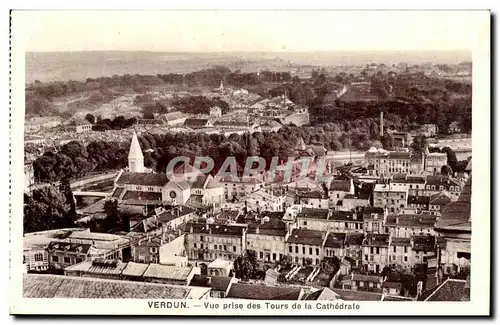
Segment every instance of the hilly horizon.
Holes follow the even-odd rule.
[[[26,52],[26,83],[31,83],[37,80],[44,82],[56,81],[83,80],[88,78],[109,77],[116,75],[135,74],[152,75],[168,73],[187,73],[198,70],[210,68],[216,65],[223,65],[233,70],[239,69],[248,72],[263,70],[290,70],[302,67],[330,67],[346,65],[362,65],[373,63],[395,64],[401,62],[416,64],[431,62],[443,64],[453,64],[471,60],[471,53],[463,51],[367,51],[342,51],[272,52],[264,51],[246,52],[242,51],[226,52],[163,52],[141,51],[112,51],[47,52]]]

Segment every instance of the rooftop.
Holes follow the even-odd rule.
[[[151,186],[158,186],[162,187],[168,183],[168,179],[166,174],[160,173],[143,173],[123,172],[117,181],[117,184],[124,185],[128,185]]]
[[[212,224],[208,224],[191,222],[186,224],[186,232],[191,232],[198,234],[210,234],[217,235],[238,236],[242,236],[246,229],[247,229],[247,225],[228,225]]]
[[[444,207],[440,218],[436,224],[436,228],[444,230],[450,230],[470,232],[471,230],[471,192],[472,174],[468,179],[457,201],[449,204]]]
[[[316,246],[320,246],[322,245],[326,235],[325,231],[312,230],[308,229],[293,229],[292,232],[286,241],[287,243],[298,244],[302,244]]]
[[[158,284],[139,282],[80,277],[53,275],[29,274],[23,274],[23,297],[28,298],[75,298],[108,299],[126,298],[139,299],[183,299],[187,298],[190,292],[190,288],[186,287],[170,286],[163,284]]]
[[[470,286],[467,280],[451,279],[450,278],[445,281],[433,289],[428,292],[424,293],[418,300],[429,301],[470,301]]]
[[[251,284],[235,283],[232,284],[228,293],[227,298],[240,299],[267,300],[300,300],[302,293],[302,289],[300,288],[285,286],[270,286],[255,284]]]
[[[329,233],[325,242],[325,247],[334,248],[339,248],[343,247],[346,235],[345,233]]]
[[[122,275],[127,276],[131,276],[142,277],[144,274],[149,265],[149,264],[130,262],[128,262],[126,266],[122,271]]]
[[[144,278],[152,278],[169,279],[173,280],[182,281],[187,280],[189,276],[193,271],[193,267],[182,267],[167,265],[154,264],[150,264],[144,273]]]
[[[349,192],[351,188],[351,181],[349,180],[333,180],[330,184],[330,191],[340,191]]]
[[[409,190],[408,189],[405,185],[391,184],[375,184],[374,191],[375,192],[406,192]]]
[[[301,212],[297,216],[303,218],[320,219],[328,219],[329,214],[329,210],[328,209],[310,208],[303,208]]]
[[[366,234],[365,239],[363,243],[363,245],[372,246],[388,246],[389,242],[389,235],[383,234]]]

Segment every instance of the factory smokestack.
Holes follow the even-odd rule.
[[[383,137],[384,135],[384,131],[383,116],[383,111],[381,111],[380,114],[380,137]]]

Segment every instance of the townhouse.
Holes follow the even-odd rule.
[[[293,263],[304,265],[319,265],[323,257],[323,251],[324,243],[327,237],[327,231],[323,231],[307,229],[293,229],[286,239],[285,242],[285,252],[291,259]]]
[[[252,223],[248,223],[247,242],[247,249],[255,252],[256,257],[259,262],[270,262],[274,263],[282,260],[285,252],[285,240],[287,232],[286,224],[280,220],[272,219],[268,217],[263,217],[262,222]]]
[[[424,195],[431,196],[439,193],[443,191],[446,191],[453,195],[458,196],[460,195],[462,188],[461,184],[458,181],[447,176],[439,175],[428,175],[426,178],[425,190]]]
[[[437,217],[441,216],[444,207],[451,203],[457,201],[458,197],[453,195],[446,191],[441,192],[430,196],[429,201],[429,212],[434,215],[439,216]]]
[[[388,232],[384,228],[384,223],[388,214],[386,209],[378,207],[368,207],[364,209],[363,214],[364,232],[370,233],[383,234]]]
[[[229,260],[234,260],[245,252],[247,248],[246,241],[247,229],[247,225],[240,224],[224,225],[199,223],[191,222],[186,225],[186,240],[185,245],[188,258],[195,261],[212,261],[218,258]]]
[[[330,207],[334,207],[337,206],[339,201],[342,201],[346,194],[350,194],[355,195],[355,190],[352,178],[347,180],[332,180],[329,185],[328,192],[328,196],[330,200]]]
[[[362,264],[363,244],[365,235],[362,233],[347,233],[345,238],[345,242],[344,247],[345,256],[354,260],[355,262],[355,266],[358,267]]]
[[[389,249],[389,264],[393,266],[399,265],[410,269],[413,265],[412,246],[411,242],[411,238],[391,236],[390,240]]]
[[[299,198],[299,204],[300,204],[304,207],[310,208],[325,209],[329,207],[329,199],[325,197],[321,191],[310,191],[308,192],[302,192],[298,194]]]
[[[403,209],[407,207],[408,190],[408,186],[385,184],[376,184],[374,188],[373,195],[373,203],[374,207],[387,208],[389,214],[397,214]]]
[[[406,186],[408,189],[408,196],[422,196],[425,190],[426,177],[421,175],[397,174],[391,178],[390,183],[391,185],[402,186]]]
[[[382,271],[385,266],[389,265],[388,253],[389,239],[390,236],[387,234],[366,234],[363,243],[363,264],[367,270],[378,274]]]
[[[346,235],[345,233],[337,233],[329,232],[326,238],[323,248],[323,258],[329,258],[336,257],[340,259],[345,256],[344,247]]]
[[[437,220],[437,217],[428,213],[423,213],[421,214],[402,214],[395,216],[388,216],[384,225],[388,230],[389,234],[396,237],[404,237],[409,238],[413,236],[420,235],[435,235],[434,226]]]
[[[326,209],[303,208],[301,212],[297,216],[297,223],[298,227],[310,229],[314,230],[327,231],[327,230],[337,232],[363,232],[363,220],[361,215],[352,211],[333,211]]]

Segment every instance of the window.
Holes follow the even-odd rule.
[[[37,253],[36,255],[35,253],[34,259],[35,257],[35,261],[40,262],[38,261],[43,261],[43,254],[41,253]]]
[[[372,255],[370,255],[370,261],[374,261],[374,256]]]
[[[320,256],[319,255],[319,250],[320,249],[316,248],[316,255]]]
[[[200,244],[200,249],[204,249],[204,244]]]
[[[52,256],[52,261],[55,262],[59,262],[59,260],[58,256]]]
[[[225,244],[223,247],[224,252],[225,251],[227,251],[227,247]]]
[[[309,254],[312,255],[313,254],[312,247],[310,247],[309,250]]]
[[[396,246],[393,247],[393,252],[396,252]]]
[[[298,263],[298,257],[296,255],[295,259],[295,263]]]
[[[320,264],[319,263],[319,259],[316,259],[316,265]]]
[[[380,254],[380,250],[378,246],[376,249],[376,254]]]
[[[374,254],[374,247],[370,247],[370,254]]]
[[[69,257],[64,257],[64,263],[68,263],[67,264],[71,263],[71,258]]]
[[[236,252],[236,246],[233,246],[233,252]]]
[[[202,236],[200,236],[200,241],[204,241],[204,237]]]
[[[142,187],[140,186],[136,186],[136,190],[141,191],[142,189]]]
[[[197,248],[197,244],[195,242],[193,245],[194,248]]]
[[[259,256],[262,260],[263,256],[263,252],[259,252]]]
[[[152,187],[148,187],[148,191],[154,191],[154,188]]]
[[[303,225],[306,226],[307,226],[307,221],[303,221]]]
[[[404,249],[404,253],[407,253],[407,246],[405,246]]]
[[[408,257],[406,256],[404,256],[404,261],[407,262],[408,261]]]
[[[295,249],[295,253],[298,254],[299,253],[298,248],[298,247],[296,244]]]
[[[302,250],[302,254],[306,254],[304,245],[302,248],[304,248]]]
[[[157,252],[157,248],[155,247],[151,247],[150,250],[151,253],[156,253]]]
[[[368,255],[365,255],[365,261],[368,261]]]
[[[275,261],[276,259],[276,253],[273,253],[272,256],[272,260]]]
[[[292,253],[292,246],[289,246],[289,253]]]

